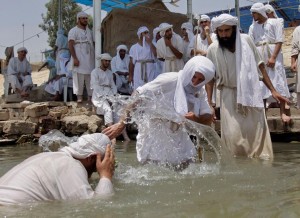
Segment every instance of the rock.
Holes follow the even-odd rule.
[[[40,132],[41,134],[45,134],[49,132],[50,130],[55,129],[60,129],[61,127],[61,121],[56,120],[54,117],[48,116],[43,116],[39,118],[40,128],[41,128]]]
[[[8,121],[4,121],[3,130],[3,132],[9,135],[26,134],[31,134],[35,133],[37,125],[31,122],[25,121],[10,120]]]
[[[5,121],[0,121],[0,132],[2,135],[3,131],[3,127],[5,123]]]
[[[32,104],[33,104],[33,102],[27,101],[23,101],[19,103],[18,103],[2,104],[1,106],[3,109],[8,108],[20,108],[18,109],[22,108],[23,109],[28,106]]]
[[[51,116],[57,119],[60,119],[62,115],[67,114],[68,112],[68,107],[66,106],[58,106],[60,107],[55,107],[50,109],[49,114],[49,116]]]
[[[26,143],[34,141],[33,140],[33,136],[31,135],[23,135],[15,142],[18,144],[22,144]]]
[[[38,117],[46,115],[48,115],[49,109],[48,111],[48,107],[46,103],[35,103],[31,105],[30,105],[25,108],[24,116],[27,117]]]
[[[9,119],[9,113],[8,109],[0,109],[0,121],[5,121]]]
[[[46,102],[46,103],[48,107],[52,107],[65,106],[65,103],[64,102],[56,101],[48,101],[50,102]]]
[[[62,119],[62,129],[67,133],[69,133],[73,135],[78,135],[82,134],[87,131],[94,133],[100,131],[100,128],[103,122],[104,121],[97,116],[95,115],[90,116],[90,117],[86,115],[80,115],[78,116],[67,116]]]
[[[24,120],[26,121],[38,124],[39,122],[39,118],[37,117],[28,117]]]
[[[8,108],[9,114],[9,119],[12,120],[23,120],[24,118],[24,108]]]

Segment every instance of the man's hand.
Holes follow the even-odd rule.
[[[209,26],[205,26],[204,30],[205,32],[206,37],[207,36],[210,35],[210,30]]]
[[[171,47],[172,45],[171,39],[164,38],[165,42],[165,44],[167,47]]]
[[[76,57],[74,60],[74,66],[79,66],[79,64],[80,64],[78,59]]]
[[[290,103],[289,99],[286,98],[279,94],[277,91],[273,91],[272,94],[273,98],[279,103],[282,102],[286,102],[284,103],[290,104]]]
[[[117,123],[112,125],[106,128],[101,132],[106,135],[111,139],[115,138],[120,135],[125,127],[125,124],[123,122],[119,122]]]
[[[296,62],[292,64],[291,67],[291,71],[296,73],[297,71],[297,62]]]
[[[270,68],[274,68],[275,66],[276,59],[272,56],[271,56],[268,61],[266,66]]]
[[[100,178],[104,178],[103,177],[107,178],[111,180],[114,173],[115,167],[115,161],[113,149],[111,149],[111,145],[108,144],[106,148],[106,150],[105,155],[103,160],[101,160],[101,154],[97,154],[96,164],[96,168],[98,173],[100,176]]]
[[[187,115],[186,113],[184,117],[190,120],[195,121],[197,120],[197,116],[192,112],[188,112]]]

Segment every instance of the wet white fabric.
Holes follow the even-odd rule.
[[[283,29],[281,24],[280,26],[278,19],[273,19],[271,18],[266,20],[266,22],[262,24],[255,22],[250,26],[248,34],[251,38],[256,46],[261,55],[263,59],[264,63],[267,63],[273,53],[277,43],[284,43],[284,34]],[[290,96],[289,89],[288,89],[286,76],[283,61],[283,54],[281,49],[276,59],[274,68],[266,67],[267,72],[270,79],[277,92],[283,96],[289,98]],[[263,99],[267,99],[273,96],[270,91],[262,81],[260,83],[262,90],[262,95]]]
[[[207,58],[202,56],[197,56],[192,58],[186,63],[186,64],[183,69],[184,70],[179,71],[178,76],[177,84],[176,86],[174,98],[174,107],[176,112],[182,115],[185,115],[188,111],[188,104],[186,92],[185,93],[184,87],[185,87],[190,84],[192,79],[196,72],[199,72],[203,74],[205,78],[205,80],[198,85],[196,86],[199,90],[207,83],[213,79],[215,71],[215,67],[211,61]],[[196,104],[196,101],[192,103]]]
[[[196,156],[196,151],[195,146],[190,139],[188,134],[181,126],[176,124],[177,122],[181,123],[184,119],[175,112],[174,105],[174,101],[176,85],[180,75],[176,72],[169,73],[164,73],[160,75],[154,80],[137,89],[137,92],[147,96],[153,94],[155,95],[157,99],[154,104],[151,100],[148,105],[142,105],[153,113],[152,107],[160,116],[163,112],[165,119],[148,119],[148,116],[144,116],[137,122],[139,130],[137,137],[137,142],[136,146],[137,152],[137,157],[139,162],[144,163],[148,161],[153,161],[161,163],[166,163],[176,165],[190,160]],[[206,113],[212,113],[208,104],[205,88],[203,86],[198,93],[199,109],[196,114],[196,116]],[[194,111],[193,103],[189,101],[189,111]],[[165,114],[165,111],[160,110],[160,106],[164,110],[168,110],[168,114]],[[177,126],[179,128],[173,128]]]
[[[93,89],[92,100],[93,104],[97,107],[97,109],[96,113],[99,114],[104,115],[104,119],[106,125],[107,124],[113,123],[113,112],[111,107],[106,97],[111,96],[117,94],[117,88],[113,79],[113,75],[112,71],[108,69],[104,72],[101,68],[97,68],[92,71],[91,76],[91,88]]]
[[[20,61],[18,57],[15,57],[10,59],[7,70],[8,80],[8,81],[11,85],[14,91],[17,87],[20,90],[24,91],[33,85],[31,74],[32,71],[31,68],[30,64],[26,58],[22,61]],[[24,76],[25,73],[29,73],[31,75],[28,75]]]
[[[266,18],[268,18],[266,14],[266,12],[265,7],[263,3],[254,3],[251,7],[250,9],[251,13],[255,12],[260,14]]]
[[[113,186],[110,180],[106,178],[101,178],[94,191],[88,181],[88,175],[86,170],[79,160],[74,159],[71,155],[65,152],[47,152],[35,155],[29,158],[17,165],[0,178],[0,205],[23,204],[29,203],[35,201],[64,200],[89,199],[94,196],[105,197],[112,195],[114,193]]]
[[[262,63],[262,59],[251,38],[244,34],[241,34],[241,43],[242,47],[247,49],[248,56],[243,56],[243,52],[231,52],[227,49],[222,49],[217,41],[210,45],[207,56],[213,62],[216,67],[216,73],[217,87],[221,93],[220,97],[221,124],[221,138],[222,144],[228,148],[232,153],[233,155],[242,156],[266,158],[273,158],[272,144],[268,127],[264,111],[264,108],[247,107],[241,112],[237,103],[237,79],[238,81],[236,65],[237,60],[236,56],[242,55],[242,57],[251,63],[248,70],[248,76],[253,77],[249,74],[258,74],[258,66]],[[255,62],[252,62],[252,56],[254,56]],[[259,93],[259,89],[257,89],[255,94]],[[250,46],[242,46],[247,43]],[[257,79],[256,83],[258,84],[259,80]]]
[[[69,154],[73,157],[79,159],[84,159],[90,156],[95,154],[100,153],[102,157],[104,157],[105,151],[108,144],[110,145],[111,143],[109,139],[105,134],[99,133],[95,133],[93,134],[89,134],[79,137],[77,141],[72,143],[67,146],[63,147],[60,151]]]

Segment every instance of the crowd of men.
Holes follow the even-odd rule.
[[[106,53],[97,56],[101,66],[97,69],[94,62],[95,52],[92,32],[87,27],[87,14],[81,11],[77,16],[77,26],[70,30],[68,38],[69,57],[66,44],[57,50],[60,64],[57,68],[59,72],[48,84],[53,84],[52,91],[53,95],[61,93],[61,84],[65,83],[64,77],[73,77],[72,87],[79,103],[83,101],[83,90],[86,86],[89,101],[90,99],[97,108],[97,114],[103,114],[107,128],[103,132],[105,140],[100,147],[106,146],[113,139],[124,132],[130,109],[140,104],[149,109],[155,102],[147,102],[140,96],[152,93],[159,99],[163,99],[165,107],[170,111],[174,111],[175,116],[170,115],[160,119],[150,119],[145,116],[138,122],[139,132],[137,138],[137,160],[142,163],[161,163],[181,169],[193,161],[197,153],[195,146],[181,124],[186,119],[209,126],[215,118],[213,107],[220,107],[221,115],[221,144],[235,156],[256,157],[266,159],[273,159],[272,144],[266,118],[265,108],[273,101],[279,104],[282,121],[286,123],[290,122],[289,92],[285,75],[281,48],[284,40],[282,19],[278,18],[272,6],[256,3],[250,8],[253,18],[253,22],[249,29],[249,35],[240,33],[237,18],[228,14],[223,14],[212,19],[203,14],[199,19],[199,25],[194,28],[189,22],[181,25],[182,37],[175,33],[171,24],[162,23],[153,30],[153,38],[149,35],[149,30],[145,25],[137,29],[137,42],[128,50],[127,45],[118,45],[115,58]],[[64,159],[70,163],[79,160],[83,165],[89,176],[91,172],[96,171],[101,175],[101,156],[95,153],[105,154],[104,149],[97,148],[97,140],[86,139],[65,149],[60,153],[51,155]],[[26,58],[27,49],[19,48],[17,57],[9,62],[8,75],[15,91],[26,97],[28,87],[32,84],[30,66]],[[138,96],[137,100],[126,106],[123,114],[115,123],[112,105],[108,97],[118,93]],[[296,27],[293,36],[291,66],[293,71],[300,70],[298,59],[300,48],[300,28]],[[87,198],[95,195],[88,184],[84,186],[89,188],[86,195],[81,195],[75,190],[71,196],[67,194],[63,197],[43,198],[48,199]],[[14,173],[9,173],[0,179],[0,192],[9,193],[5,187],[10,185]],[[104,160],[111,169],[104,170],[110,182],[113,172],[112,165],[114,161],[112,157]],[[13,202],[22,200],[15,191],[10,199],[2,199],[3,202]],[[38,155],[36,159],[45,159],[44,155]],[[112,193],[109,181],[107,193]],[[36,199],[26,194],[26,199]],[[100,188],[96,187],[96,192],[101,192]],[[105,153],[110,153],[110,146]],[[14,190],[22,191],[23,187]],[[85,169],[81,165],[80,172]],[[300,90],[298,81],[297,92]],[[14,171],[20,171],[18,167]],[[56,182],[51,180],[51,184]]]

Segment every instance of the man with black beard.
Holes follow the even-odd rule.
[[[220,99],[221,121],[221,138],[222,142],[234,156],[238,156],[257,157],[265,159],[273,159],[272,143],[266,119],[259,81],[262,80],[270,90],[274,98],[278,101],[286,102],[288,100],[281,96],[274,88],[267,74],[263,61],[250,37],[244,34],[240,34],[237,30],[238,19],[228,14],[223,14],[211,20],[213,25],[216,30],[218,40],[209,46],[207,57],[216,65],[216,74],[217,88],[221,91]],[[211,103],[211,95],[214,81],[207,85],[208,99]]]

